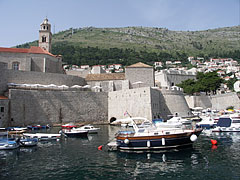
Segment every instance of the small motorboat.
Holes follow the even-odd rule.
[[[61,138],[61,134],[57,134],[45,133],[23,133],[23,136],[30,138],[36,138],[40,141],[56,140]]]
[[[19,141],[19,145],[22,147],[29,147],[36,146],[38,143],[38,139],[36,138],[29,138],[22,136],[24,137],[21,137]]]
[[[212,132],[240,132],[240,118],[235,118],[228,115],[223,115],[221,116],[220,116],[215,128],[212,129]]]
[[[202,117],[202,121],[201,121],[197,123],[196,122],[196,127],[207,129],[214,128],[215,127],[217,123],[215,123],[215,121],[213,117],[209,116],[202,116],[201,119]]]
[[[82,130],[68,129],[63,129],[59,132],[61,133],[66,137],[87,137],[88,133],[88,131],[86,130]]]
[[[90,125],[85,125],[81,127],[77,128],[73,128],[72,130],[79,131],[77,130],[83,131],[81,130],[85,131],[89,131],[87,132],[93,134],[95,133],[98,133],[98,130],[101,128],[97,128],[89,124]]]
[[[19,143],[15,140],[10,139],[6,138],[8,139],[1,139],[0,142],[0,150],[10,150],[15,149],[19,147]]]
[[[117,149],[122,150],[154,150],[163,149],[178,148],[187,146],[191,146],[195,142],[202,131],[202,128],[188,129],[182,129],[182,127],[178,128],[169,128],[163,127],[165,128],[158,127],[150,121],[145,118],[139,117],[132,118],[132,122],[134,131],[120,131],[116,134],[115,139],[116,137],[116,143],[109,143],[108,145],[109,149],[112,149],[111,145],[117,147]]]
[[[63,125],[62,124],[62,128],[70,129],[76,127],[78,127],[73,123],[68,123]]]
[[[51,127],[48,125],[31,125],[33,126],[30,125],[26,127],[29,128],[27,129],[34,130],[47,129]]]

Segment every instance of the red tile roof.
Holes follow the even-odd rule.
[[[39,54],[45,54],[56,57],[56,56],[52,54],[46,50],[45,50],[40,47],[35,46],[31,46],[30,49],[18,48],[6,48],[0,47],[0,52],[4,52],[17,53],[24,53]]]
[[[9,99],[5,96],[1,96],[0,94],[0,99]]]

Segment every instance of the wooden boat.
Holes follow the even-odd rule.
[[[63,129],[59,132],[64,133],[62,134],[66,137],[87,137],[88,133],[89,132],[85,130],[81,130],[69,129]]]
[[[116,135],[116,139],[117,149],[124,150],[149,150],[166,149],[183,147],[192,145],[194,141],[196,141],[198,136],[199,136],[202,131],[202,129],[193,129],[171,128],[165,128],[157,127],[148,120],[146,118],[138,117],[136,118],[132,118],[131,117],[134,130],[135,131],[119,131]]]
[[[49,140],[56,140],[61,138],[61,134],[57,134],[45,133],[23,133],[23,136],[30,138],[36,138],[40,141]]]

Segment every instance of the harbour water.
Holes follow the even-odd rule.
[[[134,152],[130,153],[124,152],[110,152],[106,150],[106,144],[114,135],[118,128],[113,126],[105,125],[100,125],[100,130],[98,134],[89,135],[88,138],[63,138],[59,141],[41,142],[36,147],[28,148],[22,148],[14,150],[0,151],[0,179],[16,180],[20,179],[23,180],[40,179],[44,180],[55,179],[59,180],[86,179],[190,179],[240,179],[240,133],[231,133],[208,135],[201,134],[199,138],[191,148],[187,148],[176,150],[149,152]],[[218,140],[218,146],[212,146],[210,141],[211,138]],[[53,128],[51,132],[56,132],[60,129]],[[98,150],[99,145],[103,145],[102,151]]]

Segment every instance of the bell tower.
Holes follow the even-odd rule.
[[[41,22],[39,33],[39,47],[40,47],[48,51],[49,52],[51,52],[51,43],[52,37],[51,28],[51,24],[49,23],[47,18],[46,17],[42,23]]]

